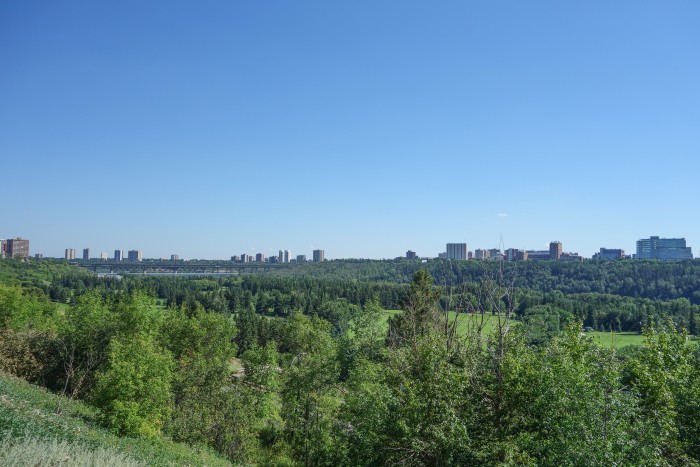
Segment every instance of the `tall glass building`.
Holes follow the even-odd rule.
[[[637,245],[635,259],[677,260],[692,259],[693,257],[691,248],[686,246],[686,242],[684,238],[661,238],[657,236],[653,236],[647,239],[641,239],[637,241]]]

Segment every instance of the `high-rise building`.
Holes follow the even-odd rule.
[[[549,245],[549,259],[554,260],[558,260],[561,258],[562,254],[562,243],[558,241],[552,241]]]
[[[142,261],[143,258],[141,250],[129,250],[128,253],[128,260],[133,261]]]
[[[657,236],[653,236],[648,239],[641,239],[636,242],[636,248],[637,252],[634,258],[639,259],[678,260],[693,259],[691,248],[686,246],[685,238],[661,238]]]
[[[297,255],[296,258],[296,262],[298,263],[302,263],[306,262],[306,255],[302,255],[304,254],[300,255]]]
[[[317,249],[313,251],[313,262],[321,262],[325,261],[325,250]]]
[[[240,256],[240,260],[242,263],[246,263],[251,262],[252,258],[251,256],[245,253]]]
[[[76,250],[72,248],[66,248],[65,251],[64,255],[64,259],[69,260],[74,260],[75,258],[75,256]]]
[[[479,260],[488,259],[489,255],[488,250],[480,249],[475,249],[474,252],[474,259]]]
[[[503,255],[500,249],[496,248],[494,248],[488,250],[488,254],[487,258],[491,260],[501,260],[503,259]]]
[[[0,239],[0,259],[6,257],[6,251],[7,245],[6,240],[2,239]]]
[[[622,249],[616,249],[600,248],[600,252],[593,254],[593,259],[612,260],[621,259],[625,258],[625,251]]]
[[[416,259],[417,257],[417,256],[416,252],[409,250],[407,250],[405,258],[408,259]]]
[[[265,255],[261,253],[257,253],[255,257],[255,261],[258,262],[265,262]]]
[[[100,259],[103,260],[108,260],[108,253],[106,252],[101,252],[100,255]]]
[[[173,261],[179,261],[179,255],[175,254],[171,254],[170,260]]]
[[[467,243],[448,243],[446,246],[446,255],[447,259],[454,260],[468,260],[467,251]]]
[[[83,250],[82,259],[85,260],[89,260],[90,258],[90,249],[88,248],[84,248]]]
[[[123,251],[124,250],[117,249],[119,250],[114,250],[114,260],[117,261],[122,261],[124,256]]]
[[[279,250],[279,257],[278,255],[279,261],[277,262],[284,263],[289,263],[290,261],[290,257],[291,255],[289,250]]]
[[[28,258],[30,254],[29,253],[29,240],[23,239],[18,237],[14,239],[10,239],[6,240],[6,253],[7,257],[12,258]]]

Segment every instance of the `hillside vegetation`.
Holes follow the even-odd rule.
[[[99,411],[83,402],[67,400],[5,373],[0,373],[0,465],[106,465],[120,466],[151,465],[230,465],[227,461],[210,450],[202,448],[197,449],[161,438],[117,437],[99,424]]]
[[[409,283],[368,282],[337,277],[251,276],[228,278],[146,278],[102,279],[80,272],[54,275],[44,263],[28,286],[14,280],[0,286],[0,370],[47,389],[42,391],[5,376],[0,387],[2,444],[17,462],[34,462],[32,452],[125,464],[338,465],[691,465],[700,461],[700,359],[692,339],[697,305],[685,298],[662,300],[597,293],[546,292],[515,287],[502,274],[451,287],[439,286],[427,270],[418,270]],[[635,342],[622,348],[597,341],[595,332],[582,332],[588,321],[614,337],[636,325]]]

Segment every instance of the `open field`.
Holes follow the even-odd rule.
[[[481,314],[464,314],[464,313],[457,315],[455,312],[449,311],[449,318],[451,323],[456,319],[458,319],[457,328],[459,334],[463,335],[470,329],[480,324],[483,318],[484,334],[490,334],[497,324],[497,316],[489,314],[479,315]],[[385,329],[388,329],[388,322],[389,318],[401,312],[401,310],[384,310],[382,317],[382,323]],[[519,321],[511,320],[511,325],[519,325]]]
[[[636,332],[590,332],[586,334],[591,336],[599,343],[608,347],[620,348],[629,345],[641,345],[644,341],[644,336]]]

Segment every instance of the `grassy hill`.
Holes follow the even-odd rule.
[[[163,438],[150,439],[119,437],[102,428],[97,422],[98,412],[93,408],[83,403],[62,401],[60,413],[55,413],[59,403],[59,397],[40,388],[29,384],[15,377],[0,372],[0,465],[108,465],[113,466],[152,465],[205,465],[209,466],[230,465],[228,461],[211,450],[204,448],[195,448]]]

